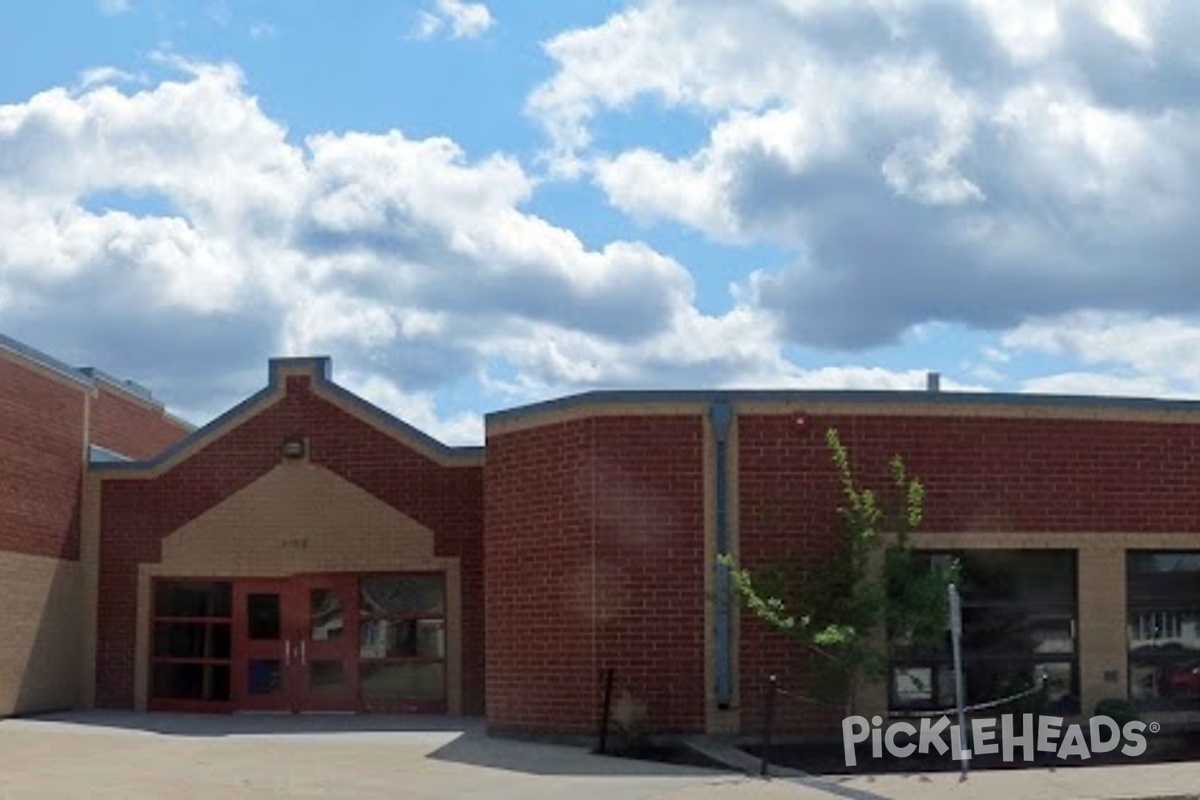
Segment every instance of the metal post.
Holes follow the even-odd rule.
[[[955,683],[957,714],[960,738],[960,761],[961,767],[960,780],[966,780],[971,754],[968,743],[965,713],[965,695],[961,648],[962,625],[960,596],[956,585],[952,583],[947,588]]]
[[[615,671],[614,667],[604,669],[604,690],[601,713],[601,719],[598,740],[598,754],[606,754],[607,748],[607,738],[609,725],[613,686]]]
[[[775,706],[777,686],[777,677],[772,674],[769,678],[765,691],[764,704],[764,721],[762,737],[760,775],[764,777],[769,777],[769,760],[774,723]]]

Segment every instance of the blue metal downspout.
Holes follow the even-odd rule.
[[[716,615],[715,620],[716,698],[719,709],[727,709],[732,703],[732,662],[731,631],[732,611],[730,574],[728,568],[715,562]],[[728,438],[733,416],[732,406],[726,401],[716,401],[711,404],[709,414],[715,441],[716,555],[726,555],[729,550],[728,501]]]

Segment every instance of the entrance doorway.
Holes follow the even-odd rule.
[[[151,709],[180,710],[294,712],[444,712],[446,708],[446,608],[444,575],[437,573],[348,573],[231,580],[157,580],[154,585],[150,701]]]
[[[358,707],[354,622],[357,618],[356,579],[344,577],[320,576],[282,580],[240,581],[234,584],[233,610],[236,623],[232,681],[232,702],[240,710],[283,711],[356,711]]]

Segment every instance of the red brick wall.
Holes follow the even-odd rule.
[[[0,550],[77,560],[79,551],[79,510],[84,441],[84,415],[87,387],[62,382],[32,367],[0,356]]]
[[[488,720],[494,732],[591,733],[597,728],[601,669],[616,668],[616,696],[627,690],[645,709],[649,723],[658,731],[700,731],[704,724],[703,419],[684,417],[604,417],[549,425],[490,437],[485,470]]]
[[[153,408],[105,385],[102,381],[97,381],[98,393],[91,400],[89,419],[89,438],[92,443],[138,460],[151,458],[186,436],[190,432],[187,428],[167,418],[161,409]]]
[[[309,378],[291,377],[285,397],[155,479],[113,479],[102,484],[100,585],[98,617],[97,704],[102,707],[128,708],[132,706],[137,564],[159,561],[161,539],[279,464],[279,446],[285,437],[302,434],[309,438],[311,460],[348,479],[436,532],[436,555],[462,559],[464,711],[479,714],[483,709],[482,470],[477,467],[443,467],[309,391]]]
[[[888,460],[898,452],[927,489],[924,530],[934,532],[1200,532],[1200,424],[962,417],[819,416],[797,425],[798,414],[738,417],[741,544],[742,562],[750,566],[797,557],[819,559],[837,524],[836,509],[843,502],[824,438],[827,427],[837,427],[863,484],[884,487]],[[755,620],[744,618],[741,643],[741,687],[746,731],[757,727],[765,677],[775,671],[784,687],[804,687],[803,662],[793,647]],[[842,715],[792,701],[781,701],[780,711],[787,728],[817,731],[835,726]]]

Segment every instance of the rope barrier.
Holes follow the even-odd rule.
[[[966,706],[963,709],[965,713],[988,709],[1014,702],[1042,691],[1046,678],[1042,675],[1035,686],[1023,691],[1002,698]],[[888,710],[889,717],[901,717],[918,718],[948,716],[958,712],[957,706],[944,709],[929,711]]]
[[[964,712],[969,713],[1005,705],[1025,698],[1042,691],[1046,680],[1046,675],[1040,675],[1037,684],[1028,689],[997,699],[965,706]],[[951,715],[957,713],[957,707],[952,707],[930,711],[908,710],[888,710],[888,716],[895,718],[913,718],[936,717]],[[841,709],[842,705],[821,700],[796,693],[776,686],[775,692],[786,697],[796,700],[832,708]]]

